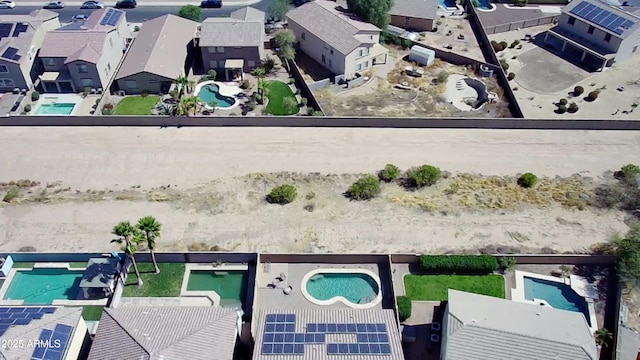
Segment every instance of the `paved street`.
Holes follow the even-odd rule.
[[[172,6],[177,2],[173,2],[168,5],[162,6],[168,2],[151,2],[143,0],[139,0],[139,6],[135,9],[125,9],[128,22],[140,22],[167,14],[177,14],[182,6]],[[247,5],[234,5],[240,2],[235,2],[227,1],[222,9],[202,9],[202,18],[213,17],[226,17],[234,10]],[[60,13],[60,22],[69,22],[74,15],[85,14],[90,14],[92,10],[80,10],[78,6],[71,6],[67,5],[65,9],[51,10]],[[0,10],[0,14],[27,14],[36,9],[41,9],[41,6],[22,6],[18,5],[13,9],[4,9]],[[266,12],[272,0],[265,0],[252,4],[251,6]],[[184,5],[193,4],[198,4],[198,1],[184,1]],[[247,0],[239,3],[246,4]]]

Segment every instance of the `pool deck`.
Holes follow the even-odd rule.
[[[221,299],[218,293],[214,291],[189,291],[187,288],[191,271],[196,270],[227,271],[249,271],[248,265],[226,264],[217,265],[210,263],[196,263],[194,264],[186,263],[185,268],[180,295],[180,298],[185,298],[185,300],[180,300],[179,303],[189,303],[189,298],[199,303],[206,303],[206,306],[220,306],[221,302]],[[193,306],[191,305],[182,305],[185,306]],[[199,301],[195,299],[200,298]]]
[[[311,263],[261,263],[257,269],[256,282],[257,290],[255,300],[255,307],[261,309],[280,309],[284,308],[295,309],[352,309],[341,302],[337,302],[327,305],[319,305],[308,301],[300,290],[302,285],[303,279],[309,272],[320,269],[342,269],[369,270],[381,278],[382,289],[385,289],[384,277],[380,277],[380,272],[379,265],[374,263],[362,264],[333,264]],[[285,275],[286,280],[279,284],[274,288],[269,287],[281,274]],[[294,290],[288,295],[283,291],[287,286],[291,286]],[[382,303],[378,303],[371,309],[383,309]]]
[[[239,104],[237,96],[244,91],[233,82],[227,83],[212,80],[208,80],[197,84],[194,90],[194,95],[199,97],[200,90],[205,86],[209,85],[214,84],[218,86],[218,93],[223,96],[232,98],[236,101],[232,106],[228,107],[216,107],[217,109],[226,110],[230,110],[236,108]],[[211,110],[212,108],[207,104],[205,104],[205,108]]]

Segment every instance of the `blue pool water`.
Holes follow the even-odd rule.
[[[306,289],[309,294],[316,299],[321,300],[329,300],[338,296],[342,296],[352,303],[357,304],[365,304],[375,300],[380,290],[377,283],[371,276],[360,273],[321,273],[315,275],[308,280],[306,285]]]
[[[538,299],[545,300],[551,307],[559,309],[582,313],[585,317],[588,324],[590,324],[590,317],[588,307],[584,298],[580,296],[567,285],[560,283],[539,279],[524,277],[525,300],[531,300]]]
[[[445,8],[456,8],[456,0],[439,0],[439,5]]]
[[[41,104],[36,111],[36,115],[70,115],[73,111],[75,104],[71,103],[54,103],[50,104]]]
[[[200,90],[198,95],[201,100],[207,104],[209,104],[214,100],[216,104],[216,107],[223,108],[228,108],[234,105],[236,100],[231,97],[226,96],[219,94],[219,86],[215,84],[211,84],[209,85],[203,86]]]
[[[52,304],[53,300],[75,300],[79,290],[79,285],[85,271],[74,271],[66,269],[46,268],[36,268],[31,270],[17,271],[14,276],[4,297],[5,300],[24,300],[24,304]]]
[[[492,8],[490,0],[477,0],[479,5],[478,8],[480,9],[487,10],[491,10]]]

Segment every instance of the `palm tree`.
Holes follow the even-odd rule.
[[[596,344],[605,348],[609,346],[609,342],[613,339],[613,335],[605,328],[600,328],[602,329],[598,329],[595,333],[596,340]]]
[[[137,245],[141,239],[139,236],[139,231],[133,227],[129,221],[122,221],[113,227],[112,234],[121,237],[111,241],[123,245],[123,249],[132,262],[137,279],[137,284],[139,287],[143,285],[143,281],[140,276],[136,261],[134,256],[137,250]]]
[[[193,109],[193,114],[196,115],[198,108],[200,104],[200,100],[198,97],[194,96],[190,96],[182,99],[181,104],[182,110],[184,114],[188,114],[189,110]]]
[[[161,225],[153,216],[146,216],[139,219],[136,227],[144,236],[147,246],[150,251],[152,260],[156,274],[160,273],[155,256],[156,239],[160,237]]]
[[[265,76],[266,73],[264,68],[260,67],[259,67],[255,69],[254,69],[252,73],[258,80],[257,82],[258,92],[259,94],[263,95],[261,92],[261,85],[263,82],[263,80],[262,80]]]
[[[178,76],[174,81],[175,84],[179,86],[179,95],[180,99],[185,93],[191,93],[195,84],[195,82],[187,77],[183,76]]]
[[[207,104],[211,107],[211,112],[214,113],[216,108],[218,105],[218,101],[214,99],[212,100]]]

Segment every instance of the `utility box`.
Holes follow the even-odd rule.
[[[408,58],[409,62],[415,62],[422,65],[428,66],[432,65],[435,59],[435,51],[418,45],[414,45],[411,49]]]

